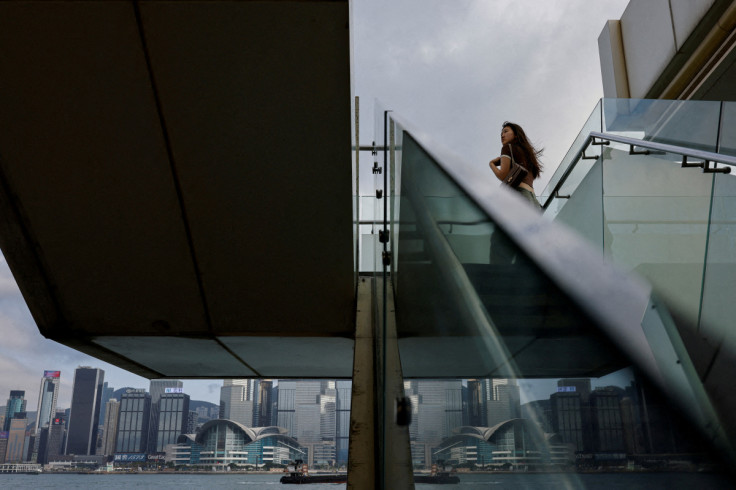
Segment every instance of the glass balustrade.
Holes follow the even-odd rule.
[[[586,488],[603,484],[641,484],[642,473],[652,469],[690,472],[680,480],[727,489],[730,483],[712,471],[730,450],[710,401],[688,356],[673,319],[681,315],[732,316],[721,304],[700,306],[698,301],[682,302],[673,298],[698,296],[688,286],[675,285],[679,278],[697,276],[708,291],[726,287],[731,274],[709,277],[704,271],[706,251],[715,234],[734,227],[727,214],[735,189],[717,182],[726,176],[679,168],[674,155],[632,155],[615,145],[589,151],[604,158],[582,161],[574,154],[550,181],[551,216],[577,230],[605,255],[632,271],[651,274],[660,296],[645,297],[646,307],[636,311],[629,326],[617,333],[574,293],[579,284],[597,288],[596,274],[613,274],[600,260],[591,262],[590,276],[568,277],[559,273],[575,253],[546,254],[530,244],[519,231],[553,226],[530,209],[520,208],[516,223],[492,211],[500,206],[525,207],[524,203],[506,189],[494,190],[498,183],[489,171],[486,196],[474,191],[479,184],[459,183],[443,153],[422,143],[402,119],[389,113],[386,122],[388,209],[391,261],[380,274],[396,304],[392,306],[382,300],[384,323],[393,313],[404,381],[404,395],[411,401],[410,446],[416,482],[446,470],[465,484],[531,485],[531,480],[513,480],[520,472],[555,472],[544,480],[566,488]],[[687,128],[674,122],[671,114],[693,114],[681,107],[646,104],[633,107],[601,101],[571,149],[580,152],[589,130],[648,131],[662,118],[670,117],[668,129],[659,134],[668,141],[686,137],[701,149],[711,148],[706,131],[687,132]],[[734,263],[732,242],[724,236],[714,263]],[[647,123],[636,126],[630,118],[637,110],[647,115]],[[566,231],[555,227],[548,236],[562,244]],[[609,304],[599,306],[615,316],[618,302],[612,297]],[[711,190],[714,180],[720,204],[711,206]],[[385,425],[395,424],[393,411],[384,411]],[[721,210],[720,229],[713,226],[717,206]],[[616,337],[642,340],[635,346]],[[502,259],[491,251],[495,247],[503,249]],[[580,261],[589,261],[591,257],[581,252]],[[615,109],[620,116],[606,118]],[[595,473],[617,471],[605,477]],[[383,349],[393,340],[384,338]]]

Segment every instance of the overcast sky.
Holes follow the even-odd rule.
[[[522,125],[533,142],[544,149],[545,174],[534,186],[539,194],[602,94],[597,39],[607,19],[620,19],[628,0],[353,0],[353,69],[355,94],[361,98],[361,144],[373,140],[373,100],[378,97],[386,108],[398,113],[418,127],[426,138],[458,154],[471,171],[486,170],[489,186],[498,184],[486,164],[500,152],[500,128],[505,119]],[[4,260],[0,260],[0,405],[5,403],[11,389],[26,390],[28,410],[35,410],[42,370],[62,370],[59,408],[67,408],[70,403],[74,368],[81,365],[103,368],[110,386],[148,388],[148,381],[51,341],[40,336]],[[184,389],[194,399],[218,402],[221,381],[184,381]],[[543,386],[554,392],[555,381],[550,379]]]

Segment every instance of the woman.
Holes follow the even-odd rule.
[[[538,159],[542,152],[536,149],[529,141],[522,128],[518,125],[507,121],[503,124],[501,133],[502,151],[500,156],[490,161],[489,166],[499,180],[504,181],[511,168],[512,160],[525,168],[528,172],[525,178],[515,189],[533,206],[541,211],[541,206],[536,198],[532,182],[540,175],[542,166]],[[505,234],[497,229],[491,236],[490,264],[511,264],[516,254],[516,248],[508,239]]]
[[[507,121],[503,125],[501,134],[502,150],[501,155],[490,161],[489,166],[499,180],[504,181],[511,167],[511,157],[517,163],[523,166],[529,173],[516,189],[520,194],[534,206],[541,210],[541,206],[537,200],[534,192],[533,181],[541,174],[542,166],[538,159],[543,150],[536,150],[530,142],[522,128],[518,125]]]

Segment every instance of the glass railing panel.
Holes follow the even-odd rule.
[[[736,102],[723,102],[719,143],[719,148],[718,152],[724,154],[732,156],[736,156]],[[732,169],[731,173],[736,175],[736,169]]]
[[[733,327],[736,316],[736,301],[728,301],[723,298],[736,298],[736,212],[736,175],[725,175],[717,174],[715,178],[709,227],[707,236],[708,244],[705,276],[702,299],[702,311],[700,320],[700,331],[718,346],[725,339],[729,345],[736,345],[736,338]]]
[[[583,180],[577,186],[575,192],[564,195],[567,197],[554,199],[551,206],[546,209],[545,214],[555,220],[566,224],[575,230],[599,250],[603,251],[604,243],[603,222],[604,218],[603,201],[603,163],[599,158],[586,172]]]
[[[707,151],[716,152],[720,113],[720,102],[708,101],[689,101],[638,99],[603,99],[603,132],[636,137],[641,139]]]
[[[601,127],[602,106],[601,101],[599,101],[585,123],[565,156],[560,164],[555,170],[547,185],[539,197],[542,204],[546,202],[557,185],[560,182],[570,166],[576,161],[591,131],[601,131]],[[576,187],[574,181],[580,182],[585,174],[585,169],[575,170],[575,176],[570,177],[570,183],[567,184],[568,177],[565,178],[565,188],[560,190],[560,194],[567,195]],[[597,152],[591,152],[591,154],[597,154]],[[577,176],[578,172],[583,176]]]
[[[691,420],[682,418],[675,406],[709,405],[691,387],[693,370],[671,361],[682,345],[669,340],[674,331],[662,305],[649,309],[641,325],[673,390],[685,394],[675,403],[647,381],[648,377],[630,365],[628,355],[620,351],[517,244],[502,231],[475,198],[454,182],[433,155],[397,122],[397,134],[402,134],[401,155],[395,162],[402,181],[396,187],[399,200],[391,216],[397,226],[394,276],[397,325],[406,396],[412,401],[411,450],[415,477],[427,477],[447,465],[462,484],[527,486],[529,471],[553,471],[555,482],[564,488],[591,488],[597,485],[618,485],[631,476],[630,485],[641,485],[640,474],[650,468],[688,471],[694,485],[728,489],[731,483],[718,475],[696,473],[714,467],[713,447],[701,438]],[[654,195],[669,201],[682,216],[664,213],[646,201],[646,179],[663,165],[703,178],[698,169],[680,169],[673,156],[651,156],[634,166],[634,157],[615,149],[605,149],[604,158],[592,163],[556,219],[581,228],[601,251],[605,246],[612,255],[639,238],[633,226],[645,227],[644,245],[668,249],[656,237],[662,229],[669,241],[678,242],[683,218],[685,233],[694,219],[700,227],[707,226],[708,202],[700,187],[686,188],[684,180],[666,178],[671,192],[654,184]],[[508,248],[513,259],[503,264],[491,261],[491,246],[499,241]],[[623,170],[642,183],[626,193]],[[701,243],[699,254],[686,260],[700,259],[701,277],[705,243]],[[609,481],[595,474],[607,470],[617,472]],[[612,217],[604,213],[604,204],[612,206]],[[668,485],[665,477],[651,484]],[[489,188],[496,183],[489,173]],[[640,263],[627,264],[634,270]]]
[[[711,188],[714,174],[704,174],[700,168],[680,168],[681,157],[677,155],[630,155],[627,151],[607,150],[603,165],[603,206],[605,219],[603,231],[605,255],[616,263],[648,279],[666,301],[695,324],[698,318],[705,259]]]

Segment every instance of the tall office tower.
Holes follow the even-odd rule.
[[[621,401],[622,389],[613,387],[597,388],[590,394],[590,401],[592,424],[592,434],[593,452],[621,452],[625,450],[624,431],[622,419]]]
[[[151,453],[156,452],[158,423],[158,415],[159,401],[162,395],[166,393],[183,393],[183,383],[181,380],[167,379],[150,380],[149,392],[151,396],[151,404],[148,441],[149,445],[147,452]]]
[[[592,452],[592,425],[590,405],[591,384],[591,380],[587,378],[571,378],[558,380],[557,394],[553,395],[561,399],[563,394],[569,394],[572,398],[577,397],[579,406],[578,411],[579,411],[579,434],[581,438],[581,444],[577,451]],[[565,410],[575,410],[574,405],[575,402],[568,402],[564,405],[567,409],[560,409],[558,405],[553,400],[553,423],[562,424],[561,426],[571,438],[574,432],[576,436],[578,429],[575,428],[578,421],[571,418],[565,421],[559,419],[559,413],[565,412]],[[572,440],[568,441],[563,435],[563,441],[572,443]]]
[[[558,381],[558,392],[572,392],[579,393],[581,397],[581,401],[584,405],[588,403],[591,392],[591,380],[588,378],[570,378],[568,379],[562,379]]]
[[[333,442],[336,440],[337,432],[336,404],[337,400],[337,394],[334,381],[328,381],[324,387],[318,399],[320,408],[320,440]]]
[[[120,408],[120,403],[114,398],[110,398],[105,405],[105,418],[103,428],[102,454],[107,456],[114,454],[115,450]]]
[[[254,384],[255,380],[243,379],[225,379],[220,392],[220,418],[234,421],[242,424],[248,427],[252,427],[254,418],[254,402],[253,398],[255,393]]]
[[[104,382],[103,385],[101,399],[101,405],[100,416],[99,421],[97,425],[104,426],[104,422],[106,415],[106,405],[108,401],[112,398],[115,388],[108,386],[108,382]]]
[[[7,432],[10,428],[11,421],[16,413],[26,412],[26,400],[24,399],[25,391],[21,390],[10,390],[10,396],[7,402],[5,412],[5,418],[3,427],[3,431]]]
[[[552,411],[552,425],[553,431],[559,435],[564,443],[575,445],[573,449],[577,452],[587,450],[584,438],[583,415],[583,408],[581,400],[581,394],[573,391],[559,391],[551,395],[550,400]]]
[[[349,440],[352,380],[339,380],[335,382],[336,394],[336,463],[338,467],[347,465]]]
[[[5,463],[18,463],[24,461],[24,453],[27,419],[24,412],[16,412],[13,419],[10,421],[8,433],[8,441],[5,458]]]
[[[254,406],[254,416],[253,427],[266,427],[274,425],[273,415],[274,399],[274,384],[273,380],[256,380],[256,396]]]
[[[6,463],[5,462],[6,455],[8,443],[8,431],[0,431],[0,464]]]
[[[478,427],[485,427],[487,424],[487,409],[488,393],[486,380],[470,379],[467,382],[467,389],[464,390],[465,396],[463,403],[463,425]]]
[[[418,404],[416,415],[416,440],[430,444],[436,444],[452,434],[452,430],[462,425],[462,380],[417,380],[410,383],[416,387],[412,390],[416,393]]]
[[[487,401],[487,426],[491,427],[511,419],[520,417],[520,395],[519,388],[514,379],[491,379],[489,395],[492,397]]]
[[[189,407],[190,399],[189,395],[182,393],[175,393],[171,392],[162,394],[158,403],[158,425],[156,434],[155,452],[162,453],[167,445],[176,443],[178,437],[186,431],[189,413]],[[177,388],[170,388],[172,391]]]
[[[119,418],[115,453],[145,453],[148,448],[148,442],[151,402],[151,395],[147,393],[144,389],[128,389],[121,397]]]
[[[75,369],[71,406],[68,422],[68,426],[65,453],[69,455],[95,455],[96,448],[101,395],[104,378],[104,370],[84,366]]]
[[[60,383],[60,371],[50,371],[46,370],[41,381],[35,425],[34,428],[37,434],[42,427],[50,425],[55,415],[57,401]]]

